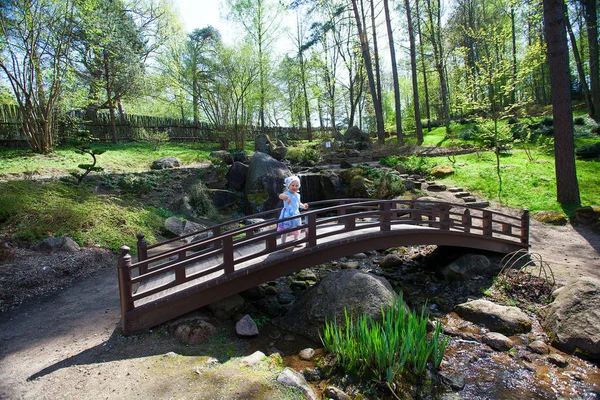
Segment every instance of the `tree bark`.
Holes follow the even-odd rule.
[[[587,30],[589,54],[590,76],[590,81],[591,91],[594,108],[594,114],[592,117],[596,122],[600,122],[600,77],[599,54],[598,34],[597,1],[599,0],[584,0],[584,4]]]
[[[426,112],[427,126],[428,132],[431,132],[431,116],[429,100],[429,95],[427,79],[427,73],[425,65],[425,58],[423,40],[421,30],[421,26],[420,22],[421,18],[419,11],[419,0],[416,0],[415,3],[417,18],[417,31],[419,38],[419,43],[420,55],[423,77],[424,91]]]
[[[107,104],[109,109],[110,123],[111,134],[114,144],[118,144],[118,139],[116,130],[115,117],[114,104],[112,95],[111,82],[111,77],[109,71],[109,60],[107,48],[103,48],[103,53],[105,72],[106,87],[107,99]]]
[[[401,112],[401,108],[398,73],[393,35],[391,23],[388,0],[384,0],[384,7],[387,30],[389,42],[390,50],[392,72],[393,78],[394,92],[395,106],[396,128],[397,140],[400,145],[404,145],[404,138],[402,130]]]
[[[415,124],[417,143],[420,146],[423,142],[423,136],[420,112],[419,98],[417,74],[416,55],[414,32],[412,24],[412,19],[410,5],[410,0],[405,0],[405,5],[407,18],[410,52],[411,69],[413,93],[413,100],[415,120]]]
[[[587,82],[580,56],[576,39],[572,29],[568,14],[568,8],[569,7],[565,6],[565,22],[567,30],[570,40],[574,57],[576,62],[576,66],[581,86],[588,111],[588,114],[592,119],[595,114],[593,101]]]
[[[555,144],[555,166],[557,193],[557,201],[564,205],[580,205],[580,200],[574,153],[573,127],[570,76],[566,35],[564,4],[564,0],[543,0],[544,18],[544,25],[547,47],[547,56],[550,75],[553,111]]]

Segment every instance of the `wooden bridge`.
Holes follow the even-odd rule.
[[[295,240],[289,235],[286,243],[282,243],[281,234],[292,230],[276,232],[277,218],[280,210],[273,210],[245,217],[147,247],[143,234],[138,235],[138,261],[133,263],[127,245],[120,249],[118,268],[123,333],[127,335],[140,332],[206,305],[266,282],[298,271],[302,269],[368,250],[402,246],[428,244],[463,247],[507,253],[529,247],[529,214],[527,210],[518,218],[490,210],[443,202],[398,200],[340,199],[311,203],[311,210],[302,214],[304,232]],[[181,239],[195,240],[182,246]],[[244,221],[260,221],[244,226]]]

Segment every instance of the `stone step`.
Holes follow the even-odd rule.
[[[477,201],[477,199],[473,196],[467,196],[462,198],[462,200],[466,203],[473,203]]]
[[[464,192],[464,189],[459,187],[450,187],[452,188],[448,188],[448,191],[453,192],[451,193]]]
[[[456,196],[454,197],[461,198],[466,197],[472,195],[468,192],[458,192],[454,194]]]

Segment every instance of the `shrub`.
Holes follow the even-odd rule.
[[[154,151],[156,151],[160,148],[162,144],[169,142],[170,138],[168,131],[161,131],[153,129],[147,130],[143,128],[139,128],[135,134],[134,139],[144,142],[149,142],[152,146]]]
[[[322,341],[326,350],[335,355],[340,366],[348,373],[353,373],[362,377],[369,376],[376,380],[385,381],[391,389],[391,383],[399,382],[404,374],[408,372],[423,379],[429,360],[435,369],[440,366],[448,339],[441,339],[442,324],[438,323],[430,336],[427,335],[427,316],[425,304],[418,315],[415,311],[406,311],[401,292],[395,297],[392,306],[382,307],[382,322],[376,321],[364,314],[355,321],[345,310],[345,326],[339,326],[336,320],[324,324]]]
[[[379,199],[389,199],[398,196],[402,195],[406,190],[402,181],[401,178],[397,175],[389,173],[384,173],[376,179],[374,183],[375,189],[373,193],[372,192],[372,197]]]
[[[199,183],[191,187],[190,194],[190,204],[193,208],[197,216],[202,216],[214,220],[219,221],[223,219],[221,215],[214,204],[209,194],[208,188],[202,183]]]
[[[600,157],[600,142],[597,142],[597,143],[580,147],[576,149],[575,153],[577,157],[577,158],[584,159],[591,159]]]
[[[549,117],[545,117],[540,123],[545,126],[552,127],[553,125],[553,118]]]
[[[575,117],[573,121],[574,125],[585,125],[585,118],[583,117]]]

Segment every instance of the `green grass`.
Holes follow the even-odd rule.
[[[56,181],[47,183],[35,181],[13,181],[0,183],[0,234],[11,236],[15,239],[33,242],[41,241],[49,236],[69,236],[81,245],[96,245],[116,251],[125,243],[135,251],[136,235],[140,232],[144,232],[149,243],[157,242],[152,232],[158,232],[163,225],[163,210],[144,206],[134,200],[129,200],[112,196],[95,194],[86,187]]]
[[[561,206],[556,200],[556,187],[554,157],[535,152],[536,161],[530,162],[523,151],[513,151],[506,155],[502,155],[500,159],[502,183],[502,189],[500,193],[496,169],[494,153],[468,154],[455,157],[455,174],[437,181],[450,186],[459,186],[470,192],[514,208],[526,208],[533,212],[545,210],[564,212]],[[577,160],[576,165],[581,201],[582,205],[600,205],[600,177],[598,173],[600,166],[600,161],[589,161]],[[449,159],[444,157],[437,157],[432,160],[438,164],[451,165]]]
[[[219,149],[218,144],[196,143],[164,143],[156,151],[150,143],[122,143],[117,145],[111,144],[94,144],[90,146],[95,150],[104,150],[104,153],[98,156],[98,166],[103,167],[105,172],[139,172],[148,170],[153,161],[163,156],[174,156],[180,159],[183,165],[210,161],[209,153]],[[27,149],[0,150],[0,177],[10,174],[45,175],[67,175],[72,171],[79,171],[77,165],[83,163],[90,163],[90,156],[77,154],[71,147],[65,145],[57,148],[55,152],[48,155],[42,155],[36,154]]]

